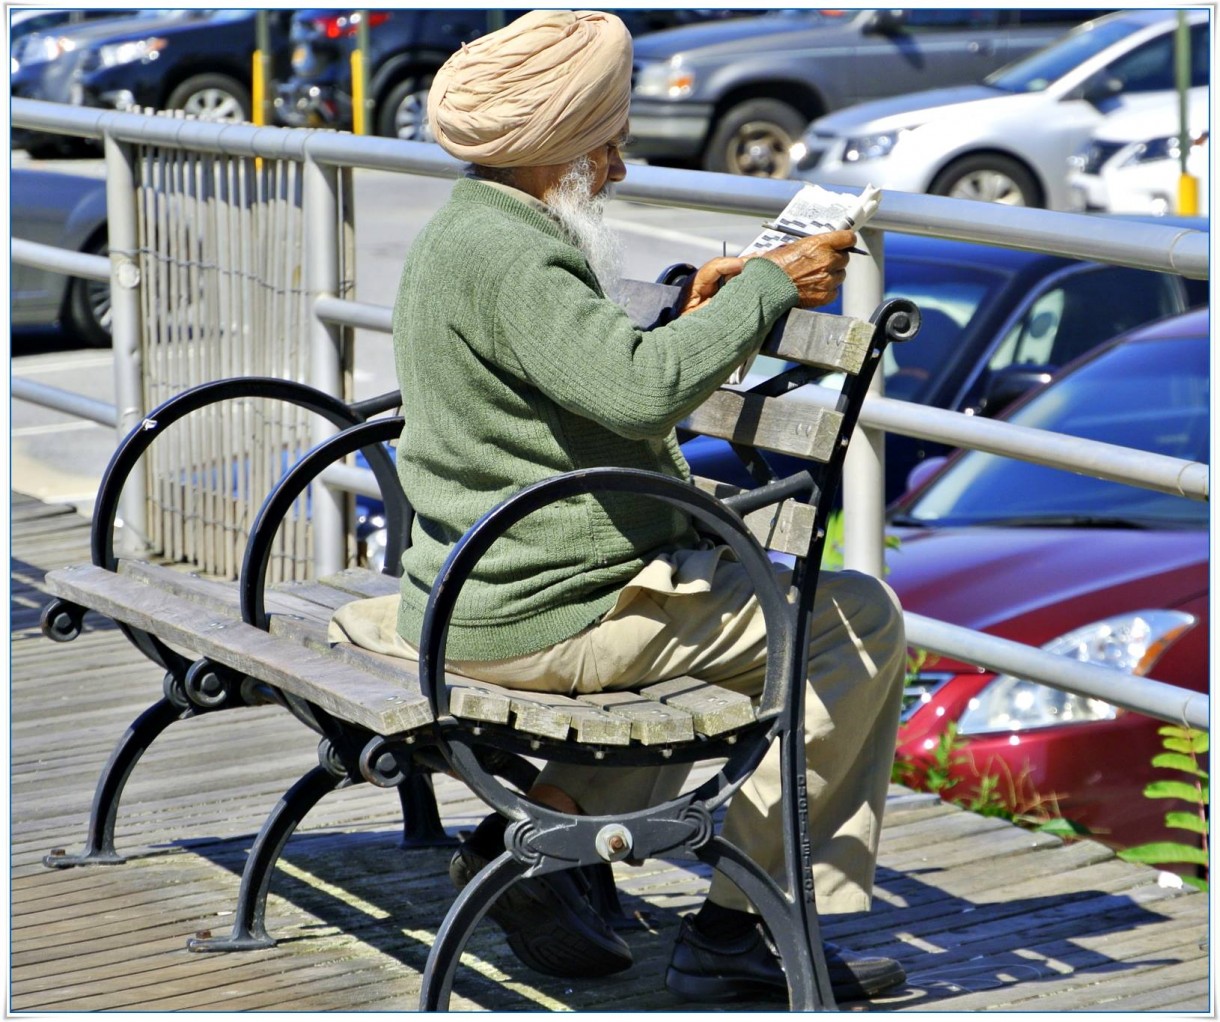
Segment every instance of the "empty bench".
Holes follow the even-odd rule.
[[[167,401],[123,442],[108,468],[95,510],[91,562],[48,572],[44,633],[63,642],[79,633],[86,610],[108,617],[165,673],[164,694],[124,734],[98,782],[84,852],[47,857],[50,866],[122,861],[112,838],[123,785],[145,749],[174,721],[202,713],[268,703],[280,704],[320,736],[319,761],[273,808],[248,855],[231,935],[190,941],[196,951],[269,947],[263,916],[270,878],[281,849],[314,804],[337,787],[365,781],[400,791],[409,844],[450,844],[431,794],[430,773],[448,769],[510,821],[504,850],[461,891],[441,925],[425,969],[420,1009],[445,1009],[463,946],[495,898],[522,876],[580,867],[601,879],[594,892],[604,913],[617,909],[608,865],[624,858],[698,859],[728,875],[760,910],[784,961],[794,1010],[834,1007],[821,947],[805,833],[803,739],[806,657],[801,622],[812,605],[828,515],[860,404],[886,344],[917,332],[919,311],[907,301],[883,303],[869,322],[803,311],[792,311],[772,332],[761,352],[783,360],[785,368],[749,391],[719,390],[679,428],[729,441],[761,485],[746,491],[705,479],[690,483],[636,470],[607,468],[576,471],[529,487],[488,512],[458,543],[432,589],[417,664],[326,640],[333,610],[352,600],[395,593],[400,583],[391,575],[356,567],[322,578],[266,584],[278,521],[324,467],[362,449],[377,476],[387,505],[390,570],[407,539],[411,517],[384,446],[404,429],[399,417],[365,418],[393,407],[393,395],[353,408],[296,384],[269,380],[219,381]],[[732,548],[754,582],[768,627],[768,661],[763,693],[758,702],[693,678],[675,678],[633,691],[570,697],[512,691],[443,672],[446,624],[465,579],[498,534],[533,510],[583,491],[629,492],[679,508]],[[299,461],[266,499],[251,530],[237,582],[205,578],[174,566],[116,557],[112,543],[119,491],[142,454],[173,424],[213,402],[253,396],[305,403],[343,429]],[[568,817],[525,799],[537,758],[615,766],[722,760],[716,775],[667,803],[614,817]],[[716,833],[713,817],[777,739],[784,764],[785,890]],[[646,325],[672,314],[676,286],[635,284],[626,301],[636,322]],[[834,410],[784,400],[784,394],[830,371],[844,379]],[[809,469],[784,479],[768,479],[763,449],[809,458]],[[779,590],[767,551],[793,557],[795,600]]]

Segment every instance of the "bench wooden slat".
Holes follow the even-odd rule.
[[[763,508],[745,515],[743,521],[764,548],[772,551],[803,557],[808,551],[816,510],[814,506],[794,500],[785,500],[778,504]],[[693,480],[696,486],[720,499],[742,492],[741,488],[714,480],[696,476]]]
[[[874,326],[867,321],[813,310],[793,309],[775,324],[760,349],[761,354],[822,368],[857,373],[863,364],[874,334]],[[641,327],[651,327],[663,311],[673,305],[679,294],[679,287],[635,280],[622,280],[619,299],[633,323]]]
[[[679,708],[690,713],[696,730],[700,735],[715,737],[751,723],[756,719],[752,700],[748,696],[715,686],[695,678],[682,677],[640,688],[640,694],[668,706]]]
[[[298,696],[374,732],[389,736],[414,730],[432,721],[426,700],[385,679],[363,672],[337,658],[270,634],[222,613],[216,613],[150,584],[90,565],[82,565],[49,572],[45,584],[52,594],[159,637],[165,642],[190,650]]]
[[[240,619],[240,602],[237,588],[234,582],[205,577],[196,572],[183,570],[179,567],[134,559],[120,559],[117,569],[119,574],[157,587],[217,612],[226,611]],[[297,613],[300,607],[289,598],[281,598],[269,592],[266,601],[268,612]]]
[[[695,736],[694,722],[691,714],[677,707],[669,706],[631,691],[619,691],[582,695],[579,699],[628,720],[632,739],[645,746],[673,744],[693,740]]]
[[[825,462],[833,451],[842,417],[841,413],[779,398],[772,398],[721,388],[682,421],[681,426],[691,431],[767,450]]]
[[[326,576],[318,581],[329,588],[347,593],[360,598],[368,598],[386,596],[399,593],[401,584],[400,579],[366,568],[351,568]]]
[[[331,645],[326,635],[332,608],[359,597],[331,586],[334,579],[282,586],[267,597],[278,608],[270,616],[270,633],[243,623],[237,615],[236,587],[169,566],[125,560],[117,573],[85,564],[48,573],[49,592],[266,682],[353,723],[387,736],[415,730],[432,722],[431,710],[420,692],[416,665],[408,659],[375,653],[347,643]],[[689,678],[649,686],[641,693],[602,693],[574,698],[559,694],[521,692],[448,673],[451,713],[471,723],[509,725],[526,735],[609,746],[673,744],[727,732],[754,719],[750,699]],[[384,576],[359,569],[345,573],[339,583],[350,589],[385,592]]]
[[[875,331],[874,325],[864,320],[809,310],[794,309],[774,327],[761,348],[762,354],[834,371],[857,373],[867,357]]]

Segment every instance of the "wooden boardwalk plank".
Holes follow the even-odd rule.
[[[119,815],[116,844],[130,859],[121,866],[49,870],[40,860],[54,846],[76,851],[83,838],[97,773],[130,720],[160,696],[161,671],[140,657],[113,625],[91,615],[81,638],[65,647],[48,642],[38,632],[44,571],[87,560],[88,522],[71,511],[13,495],[11,596],[10,901],[10,1004],[14,1012],[139,1011],[414,1011],[427,949],[451,901],[446,850],[401,849],[401,810],[396,794],[364,784],[335,791],[323,799],[289,842],[271,884],[266,923],[278,946],[244,954],[190,954],[184,943],[195,931],[228,932],[246,851],[271,805],[315,762],[317,736],[277,707],[244,708],[174,723],[132,773]],[[1067,844],[962,812],[930,796],[893,788],[887,808],[873,911],[822,920],[828,939],[897,956],[910,973],[907,988],[853,1009],[904,1012],[999,1010],[1016,1011],[1210,1011],[1208,898],[1158,886],[1156,871],[1122,862],[1094,842]],[[615,865],[624,909],[645,915],[648,925],[624,934],[637,960],[631,971],[605,980],[573,982],[539,976],[520,966],[490,923],[478,927],[459,974],[452,1006],[457,1010],[692,1011],[725,1007],[681,1004],[663,989],[664,971],[681,916],[702,902],[709,874],[703,865],[650,861],[638,868]],[[453,834],[472,828],[486,810],[460,783],[441,775],[435,782],[445,827]],[[290,596],[321,602],[330,598],[312,583]],[[775,1005],[744,1003],[740,1010],[773,1010]]]

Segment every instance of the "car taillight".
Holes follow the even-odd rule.
[[[317,32],[329,39],[335,39],[353,36],[358,31],[361,17],[360,11],[351,13],[335,14],[313,19],[311,23]],[[369,15],[368,26],[371,28],[381,24],[388,20],[390,12],[376,11]]]

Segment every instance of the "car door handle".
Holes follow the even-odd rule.
[[[989,40],[973,40],[968,45],[969,52],[984,56],[994,55],[996,47],[994,42]]]

